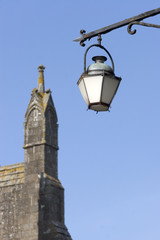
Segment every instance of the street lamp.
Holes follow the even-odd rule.
[[[98,35],[98,44],[94,44],[87,48],[84,57],[84,71],[79,80],[77,84],[78,84],[81,94],[89,109],[99,112],[100,111],[109,111],[110,105],[116,93],[120,83],[121,79],[120,77],[115,76],[114,71],[114,63],[112,58],[108,50],[104,48],[101,44],[101,35],[109,32],[118,28],[128,25],[127,29],[129,34],[135,34],[137,30],[131,30],[132,26],[136,24],[142,26],[160,28],[160,25],[152,24],[141,22],[143,19],[160,14],[160,8],[159,8],[146,12],[136,16],[125,20],[91,32],[86,34],[85,30],[81,30],[80,33],[82,36],[73,41],[79,41],[81,46],[85,46],[84,42]],[[91,59],[96,62],[90,65],[86,70],[86,57],[88,50],[93,47],[98,47],[102,49],[106,52],[110,59],[112,64],[112,68],[104,63],[107,59],[105,56],[96,56]]]
[[[96,44],[89,46],[86,51],[84,57],[84,71],[79,80],[77,84],[78,84],[81,94],[89,109],[93,110],[97,112],[102,111],[108,111],[113,98],[115,95],[120,83],[121,79],[120,77],[116,77],[114,73],[114,63],[112,58],[109,52],[100,44]],[[104,50],[108,55],[112,63],[112,68],[108,65],[104,63],[107,59],[105,56],[95,56],[91,59],[96,63],[91,64],[86,70],[86,57],[88,50],[92,47],[98,47]]]

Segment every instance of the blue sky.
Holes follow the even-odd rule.
[[[52,0],[43,1],[39,0],[20,0],[10,1],[0,0],[0,27],[1,31],[0,44],[0,69],[1,83],[0,106],[1,110],[0,129],[1,135],[0,142],[1,148],[0,165],[7,165],[24,161],[23,148],[23,129],[24,115],[29,102],[32,89],[37,86],[38,73],[37,68],[41,63],[45,66],[45,87],[51,89],[59,120],[59,177],[65,189],[65,213],[66,224],[74,240],[102,239],[106,240],[160,240],[160,234],[160,177],[159,173],[160,165],[160,112],[159,108],[160,70],[159,60],[160,46],[159,42],[160,30],[137,26],[137,33],[133,36],[129,35],[125,27],[104,35],[102,43],[109,51],[114,59],[116,75],[122,77],[121,85],[112,103],[111,112],[97,113],[90,111],[86,111],[86,107],[76,84],[83,70],[83,57],[86,48],[83,48],[72,40],[80,36],[79,32],[82,28],[89,32],[150,10],[160,7],[158,0],[140,0],[130,1],[126,0],[98,1],[83,0],[79,1],[73,0],[64,1]],[[144,20],[150,23],[160,24],[160,15]],[[95,54],[105,53],[92,51],[88,54],[87,64],[91,63],[90,59]],[[93,43],[96,43],[96,39],[92,39],[86,47]]]

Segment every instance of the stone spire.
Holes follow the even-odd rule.
[[[38,68],[39,72],[38,85],[38,92],[40,93],[44,93],[45,92],[44,81],[44,74],[43,74],[45,67],[42,65],[41,64]]]
[[[33,88],[30,101],[25,115],[24,130],[24,156],[25,154],[24,163],[24,186],[26,199],[25,204],[26,211],[25,218],[24,230],[27,229],[28,236],[25,231],[21,238],[21,239],[26,240],[28,239],[33,240],[71,240],[71,237],[64,223],[64,190],[58,178],[58,131],[57,116],[50,90],[45,91],[44,86],[44,79],[43,72],[45,68],[42,64],[38,68],[39,72],[38,85],[38,89]]]
[[[57,116],[50,90],[44,91],[44,79],[43,74],[44,66],[40,65],[39,68],[39,72],[38,89],[33,88],[30,101],[25,115],[24,130],[24,163],[11,165],[4,167],[0,167],[0,240],[72,240],[64,221],[64,189],[58,178],[58,131]]]

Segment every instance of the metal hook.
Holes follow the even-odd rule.
[[[98,36],[97,40],[99,45],[101,45],[102,37],[101,39],[101,34],[98,34]]]

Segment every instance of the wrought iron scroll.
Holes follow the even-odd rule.
[[[160,28],[160,25],[153,24],[147,23],[136,21],[129,23],[127,29],[128,33],[132,35],[136,33],[137,30],[135,29],[131,30],[133,29],[131,29],[133,25],[139,25],[143,26],[156,28]]]
[[[81,28],[80,33],[82,36],[83,38],[83,36],[86,32],[83,28],[82,30]],[[80,43],[80,44],[83,48],[85,45],[84,40],[81,40]]]

